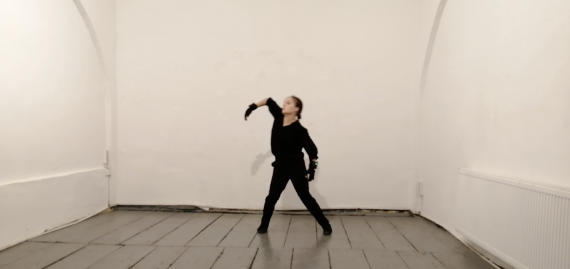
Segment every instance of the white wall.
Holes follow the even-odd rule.
[[[66,1],[44,1],[20,0],[16,1],[1,1],[0,6],[0,97],[0,213],[2,217],[0,224],[0,249],[40,234],[45,231],[99,212],[107,207],[107,180],[103,166],[106,139],[105,116],[105,87],[100,62],[92,39],[76,4],[82,2]],[[88,0],[86,6],[96,22],[115,8],[111,1],[102,1],[103,5],[94,0]],[[114,35],[109,34],[104,42],[106,51],[112,50]],[[98,25],[102,33],[114,28],[114,24]]]
[[[423,214],[455,233],[455,191],[459,168],[465,168],[505,177],[564,187],[570,187],[570,112],[570,49],[570,1],[488,1],[449,1],[446,6],[435,43],[424,94],[424,112],[422,120],[421,159],[420,174],[425,186]]]
[[[416,171],[417,80],[419,41],[420,2],[416,1],[271,1],[246,1],[122,0],[117,2],[118,144],[119,179],[116,191],[118,204],[190,204],[211,207],[261,209],[269,187],[273,158],[269,151],[271,120],[266,108],[256,111],[247,123],[242,119],[247,105],[266,97],[274,97],[279,103],[287,96],[293,94],[300,96],[306,104],[302,122],[309,130],[320,151],[320,169],[311,190],[324,208],[382,208],[409,209],[413,200]],[[282,197],[279,208],[303,208],[292,188],[288,188]]]

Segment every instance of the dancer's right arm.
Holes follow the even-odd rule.
[[[246,115],[245,117],[247,121],[247,117],[251,114],[251,112],[259,107],[266,106],[268,106],[270,112],[274,117],[278,117],[281,113],[281,109],[271,97],[262,100],[256,103],[251,104],[247,111],[246,110]]]
[[[267,101],[271,98],[266,98],[254,104],[258,105],[256,106],[259,107],[267,105]]]

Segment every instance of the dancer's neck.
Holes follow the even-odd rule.
[[[295,115],[285,115],[283,122],[283,126],[287,126],[297,121],[297,119]]]

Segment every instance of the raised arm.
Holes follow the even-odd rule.
[[[257,106],[257,107],[261,107],[267,105],[268,100],[272,98],[266,98],[254,104],[258,105]]]
[[[281,109],[273,99],[269,97],[269,98],[264,99],[256,103],[251,104],[246,113],[245,117],[246,121],[247,119],[253,110],[257,109],[258,107],[267,106],[268,106],[270,112],[274,118],[278,117],[282,115],[282,111]]]
[[[262,102],[265,101],[265,105],[267,105],[270,112],[274,118],[276,118],[283,115],[282,112],[282,110],[276,102],[271,98],[266,98],[268,99],[262,100]]]

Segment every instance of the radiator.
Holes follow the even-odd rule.
[[[486,174],[462,168],[459,172],[459,181],[457,185],[457,223],[456,230],[472,242],[518,269],[570,269],[570,191],[552,186],[545,186]]]

